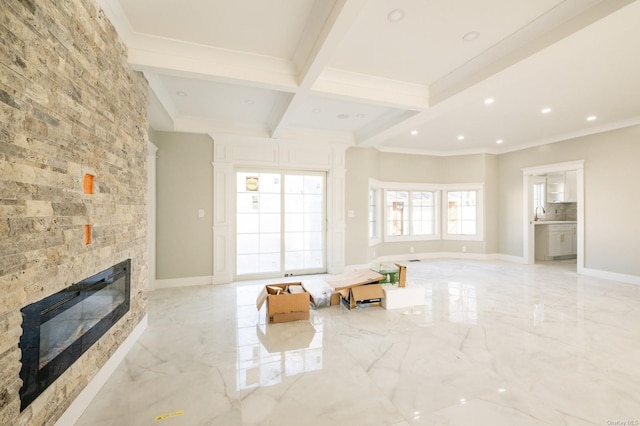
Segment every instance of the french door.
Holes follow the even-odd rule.
[[[325,187],[325,173],[302,172],[238,171],[236,175],[236,275],[245,277],[250,276],[282,276],[286,274],[298,274],[321,273],[326,271],[326,237],[325,220],[326,216]]]

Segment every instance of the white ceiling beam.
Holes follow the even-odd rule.
[[[312,87],[312,91],[320,96],[378,105],[390,108],[419,111],[429,109],[429,86],[396,80],[332,68],[325,68]]]
[[[135,34],[128,46],[128,61],[133,68],[144,71],[151,70],[161,74],[234,84],[241,84],[264,89],[291,92],[297,91],[297,72],[291,61],[279,58],[229,50],[172,40],[168,40],[146,35]]]
[[[368,0],[338,0],[334,4],[325,23],[321,29],[304,61],[303,62],[304,52],[299,51],[294,55],[301,60],[302,65],[298,76],[299,82],[298,89],[290,101],[279,113],[275,113],[273,117],[275,119],[272,123],[272,137],[276,138],[280,136],[289,123],[293,112],[304,102],[310,94],[312,87],[328,64],[332,56],[366,4]],[[304,44],[300,44],[300,49],[305,48]]]

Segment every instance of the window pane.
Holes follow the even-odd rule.
[[[387,235],[392,236],[396,236],[409,235],[409,191],[386,191],[387,227]]]
[[[259,234],[237,234],[237,254],[250,254],[258,252],[259,244],[260,239]]]
[[[260,214],[260,233],[271,232],[280,232],[280,218],[281,220],[280,214],[276,213],[272,214]]]
[[[412,194],[412,215],[413,235],[435,235],[435,224],[434,220],[435,216],[435,192],[415,191]]]
[[[369,191],[369,238],[372,239],[378,237],[377,226],[377,190],[371,188]]]
[[[248,233],[255,233],[259,232],[259,214],[237,214],[237,234]]]
[[[323,176],[304,176],[304,190],[305,194],[310,194],[323,195]]]
[[[287,213],[286,220],[284,224],[285,228],[285,232],[299,232],[304,230],[304,214],[300,213]]]
[[[285,198],[285,211],[287,214],[292,213],[300,213],[304,211],[304,196],[296,194],[288,194]]]
[[[447,213],[448,233],[454,235],[477,235],[477,206],[476,201],[477,195],[477,191],[451,191],[447,193]]]

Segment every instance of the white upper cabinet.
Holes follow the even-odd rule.
[[[577,171],[571,169],[571,171],[551,173],[547,174],[547,202],[552,203],[573,202],[577,202]]]
[[[577,170],[565,171],[565,202],[577,202]]]

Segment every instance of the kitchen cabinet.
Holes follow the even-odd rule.
[[[547,174],[546,184],[547,188],[547,202],[552,203],[573,202],[577,202],[577,171],[571,169],[571,171],[551,173]]]
[[[535,230],[535,256],[536,260],[552,260],[557,257],[569,256],[573,256],[577,254],[576,234],[576,223],[568,223],[566,224],[537,224]]]

